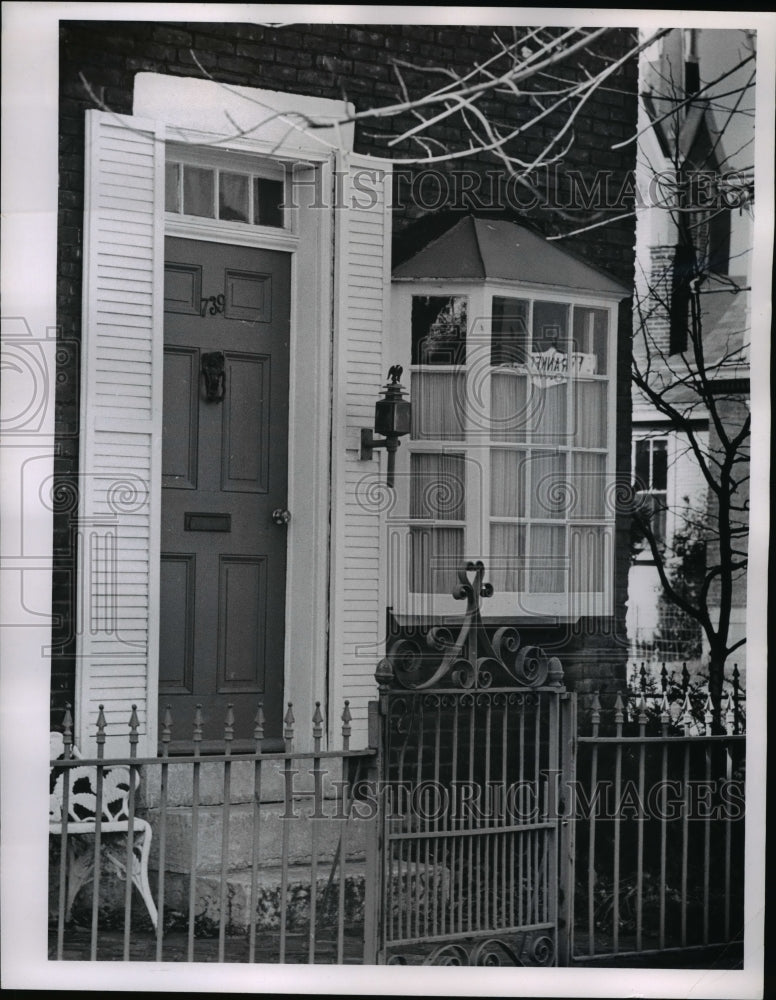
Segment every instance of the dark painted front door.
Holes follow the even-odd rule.
[[[267,738],[279,738],[282,722],[287,528],[272,513],[287,507],[287,466],[290,269],[288,253],[175,238],[167,238],[165,261],[164,402],[160,650],[160,722],[167,705],[173,706],[173,742],[189,742],[196,705],[202,705],[205,741],[222,738],[228,705],[233,704],[236,738],[251,738],[258,702],[264,703]]]

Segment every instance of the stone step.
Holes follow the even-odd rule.
[[[287,782],[291,782],[295,793],[312,793],[314,785],[312,772],[313,764],[312,758],[290,761],[290,767],[295,773],[289,779],[284,773],[287,764],[281,760],[264,760],[261,765],[260,797],[263,802],[284,802]],[[204,805],[222,804],[224,800],[224,757],[204,758],[199,766],[199,802]],[[176,763],[172,757],[167,767],[167,806],[191,805],[194,767],[191,763]],[[234,757],[230,763],[230,799],[232,803],[252,803],[255,792],[255,766],[253,762]],[[343,761],[341,757],[321,758],[320,766],[323,795],[329,799],[336,798],[338,785],[343,780]],[[158,807],[161,799],[161,766],[147,766],[142,769],[142,801],[148,808]],[[358,762],[357,758],[344,768],[351,776],[355,775]],[[335,811],[336,805],[331,802],[330,808]]]
[[[277,931],[281,925],[281,903],[282,869],[276,867],[257,870],[256,931]],[[287,871],[286,912],[286,930],[297,932],[309,929],[310,914],[311,872],[309,866],[292,866]],[[244,932],[250,927],[251,872],[232,872],[227,879],[224,899],[227,932],[231,934]],[[221,914],[221,880],[215,875],[196,875],[195,880],[195,902],[196,926],[199,934],[217,933]],[[316,924],[319,929],[337,927],[339,912],[339,869],[330,877],[331,871],[319,866],[316,878]],[[344,923],[346,927],[362,924],[364,915],[365,871],[363,863],[346,864],[344,892]],[[176,923],[187,924],[190,887],[190,877],[174,873],[165,879],[165,928],[174,927]]]

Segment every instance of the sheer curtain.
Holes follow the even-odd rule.
[[[605,475],[606,467],[606,458],[605,454],[576,452],[572,454],[572,466],[571,483],[572,491],[571,516],[575,518],[592,519],[602,519],[605,515],[604,507],[606,487]]]
[[[605,567],[610,556],[611,532],[603,526],[573,525],[570,529],[570,590],[574,593],[603,593],[605,581]]]
[[[575,426],[574,443],[580,447],[606,447],[606,418],[607,386],[605,382],[587,379],[574,379],[575,402]]]
[[[490,530],[490,556],[488,568],[488,575],[496,592],[506,592],[513,593],[525,591],[525,529],[523,525],[492,523]]]
[[[562,453],[533,451],[530,458],[530,517],[539,519],[560,518],[567,516],[569,501],[569,494],[566,478],[566,455]]]
[[[566,531],[565,527],[551,525],[531,524],[528,560],[528,590],[532,593],[556,593],[563,592],[565,588],[565,541]]]
[[[464,439],[465,415],[465,374],[455,372],[423,372],[412,372],[411,381],[412,419],[411,437],[416,440],[440,439],[445,440],[460,440]]]
[[[412,526],[410,530],[410,590],[414,593],[450,593],[457,582],[457,571],[463,559],[464,533],[463,528],[431,527]]]
[[[538,377],[532,380],[530,404],[532,439],[536,443],[562,445],[568,445],[567,414],[567,397],[568,379],[562,378],[549,380]]]
[[[528,408],[527,376],[509,371],[494,371],[491,376],[491,422],[490,435],[492,440],[520,442],[525,441],[530,418]]]
[[[526,451],[495,448],[491,450],[491,515],[495,517],[526,517],[526,483],[527,455]]]
[[[465,456],[461,453],[433,453],[417,452],[410,455],[410,517],[440,520],[464,520],[466,516],[465,493]]]

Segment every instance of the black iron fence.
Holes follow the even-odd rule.
[[[593,695],[580,715],[589,721],[577,738],[577,761],[573,808],[576,828],[575,921],[573,957],[577,962],[654,954],[656,963],[669,952],[716,946],[730,948],[743,940],[745,737],[739,703],[730,695],[721,714],[722,725],[714,725],[714,711],[707,693],[693,706],[689,691],[672,702],[666,689],[654,696],[643,693],[616,697],[603,707],[599,695]]]
[[[294,751],[294,718],[290,705],[285,720],[283,752],[262,753],[263,723],[260,709],[255,723],[253,752],[232,753],[233,722],[228,712],[221,749],[201,754],[202,720],[199,710],[192,724],[190,753],[169,755],[173,720],[167,715],[162,725],[160,757],[137,757],[138,723],[134,711],[128,725],[130,752],[126,757],[104,758],[105,721],[101,711],[96,724],[96,757],[84,758],[73,745],[69,712],[60,733],[52,734],[50,821],[51,845],[51,957],[85,959],[365,963],[375,961],[377,811],[358,805],[375,778],[376,748],[350,750],[350,713],[346,702],[343,718],[341,750],[322,750],[324,722],[318,706],[313,721],[312,751]]]
[[[427,635],[395,639],[377,669],[379,700],[370,705],[368,747],[350,749],[351,717],[345,702],[340,749],[324,749],[324,718],[316,706],[309,750],[296,751],[293,708],[285,715],[282,751],[263,752],[264,723],[259,707],[249,749],[242,733],[238,754],[231,709],[218,748],[205,741],[199,709],[184,741],[168,713],[161,723],[159,757],[137,757],[138,721],[134,711],[128,723],[129,755],[105,758],[106,726],[101,710],[96,721],[96,756],[83,758],[73,743],[69,711],[60,733],[51,733],[51,957],[166,961],[567,965],[590,963],[664,962],[667,956],[715,946],[735,950],[743,935],[745,700],[737,670],[714,705],[708,691],[684,671],[679,680],[638,671],[630,694],[578,696],[565,690],[561,664],[507,626],[485,630],[479,604],[492,593],[480,562],[461,568],[456,596],[468,602],[459,626],[431,628]]]

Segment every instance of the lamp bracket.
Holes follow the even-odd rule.
[[[385,447],[387,443],[387,440],[375,439],[372,428],[362,428],[360,434],[360,460],[371,460],[373,457],[373,450],[378,448]]]

